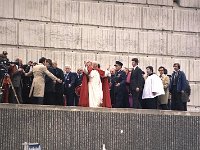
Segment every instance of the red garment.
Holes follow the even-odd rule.
[[[105,71],[98,69],[98,71],[102,80],[101,79],[102,83],[103,97],[103,102],[102,107],[106,107],[111,108],[112,105],[111,104],[110,92],[109,87],[108,77],[103,76],[105,75]]]
[[[88,92],[89,94],[88,85],[88,79],[86,74],[84,72],[83,74],[82,81],[82,85],[80,91],[80,95],[79,104],[77,105],[84,107],[89,107],[89,97]],[[90,73],[92,70],[92,68],[90,67],[86,68],[88,69],[88,73]]]
[[[110,96],[109,85],[108,78],[106,77],[104,77],[105,72],[103,70],[97,69],[98,73],[99,72],[101,79],[102,77],[102,82],[103,98],[103,102],[102,107],[106,107],[111,108],[111,101]],[[88,87],[88,79],[86,74],[84,73],[83,72],[82,84],[80,94],[79,106],[85,107],[89,107],[89,97],[88,92],[89,94]],[[90,68],[88,68],[88,71],[89,73],[93,70]]]

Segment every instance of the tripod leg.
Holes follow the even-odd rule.
[[[12,89],[15,97],[17,101],[18,104],[20,104],[20,103],[15,90],[11,80],[9,77],[9,81]]]

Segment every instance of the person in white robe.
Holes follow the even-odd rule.
[[[100,75],[98,71],[96,70],[94,70],[98,67],[98,63],[96,62],[92,62],[92,65],[93,69],[89,74],[87,67],[84,68],[84,73],[88,75],[89,79],[88,85],[89,97],[89,107],[100,107],[102,103],[103,97],[102,85]]]
[[[157,96],[162,95],[164,95],[165,94],[163,86],[162,81],[157,75],[153,73],[153,67],[151,66],[147,66],[149,67],[146,67],[148,77],[147,78],[145,81],[145,83],[142,96],[142,105],[143,109],[156,109],[157,107],[157,99],[156,101]]]

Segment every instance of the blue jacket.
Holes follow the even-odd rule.
[[[185,73],[182,71],[178,71],[178,77],[177,88],[177,92],[185,91],[187,83]],[[170,80],[170,84],[169,88],[170,92],[172,92],[173,82],[175,74],[175,72],[173,72]]]

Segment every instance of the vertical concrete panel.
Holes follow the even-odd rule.
[[[39,46],[44,47],[44,31],[45,33],[44,23],[31,22],[27,22],[23,21],[21,22],[19,22],[19,45],[35,46]]]
[[[139,7],[128,5],[115,5],[115,25],[116,27],[120,27],[137,28],[141,28],[141,7]]]
[[[7,18],[13,18],[14,17],[13,14],[13,4],[14,6],[13,2],[15,1],[11,0],[0,0],[0,17]]]
[[[154,70],[156,71],[157,66],[155,65],[157,65],[156,61],[156,57],[149,57],[139,56],[138,60],[139,58],[139,64],[140,68],[145,72],[146,75],[146,67],[149,66],[153,66]]]
[[[81,29],[82,28],[69,25],[48,24],[45,28],[45,46],[48,47],[63,48],[80,49],[81,47]]]
[[[42,51],[45,51],[41,49],[39,49],[27,48],[27,52],[26,50],[27,54],[27,59],[28,61],[32,60],[33,62],[37,62],[38,63],[40,58],[42,57]]]
[[[163,30],[161,29],[168,30],[173,30],[173,10],[170,8],[166,8],[156,7],[150,6],[152,7],[143,7],[143,28],[150,29],[156,29]]]
[[[0,44],[8,44],[17,45],[17,21],[13,21],[9,20],[8,21],[4,20],[0,20]]]
[[[100,3],[94,2],[80,2],[80,24],[91,24],[96,25],[109,26],[113,26],[114,9],[113,4],[108,4],[101,2]]]
[[[53,0],[52,3],[52,16],[51,20],[54,22],[62,22],[73,23],[77,23],[79,22],[78,18],[79,12],[79,2],[75,1],[67,0]]]
[[[117,29],[116,32],[116,51],[119,52],[125,52],[138,53],[139,45],[138,34],[139,36],[139,31],[135,30],[130,30],[126,29],[126,30]]]
[[[115,31],[112,29],[108,29],[93,27],[82,28],[82,49],[89,50],[94,50],[107,51],[111,51],[115,50]]]
[[[200,99],[199,89],[200,91],[200,85],[198,84],[190,84],[191,88],[191,92],[190,101],[188,104],[189,105],[196,106],[200,106],[199,97]]]
[[[190,74],[190,78],[191,76],[190,81],[200,81],[199,76],[200,73],[199,69],[196,69],[200,67],[200,60],[198,60],[194,59],[196,60],[191,60],[190,63],[190,69],[191,67]]]
[[[199,32],[200,17],[199,12],[198,10],[186,9],[175,9],[174,12],[175,17],[174,22],[174,30],[178,31],[195,32]]]
[[[34,20],[50,21],[50,1],[48,0],[19,0],[15,2],[15,18],[23,19]]]

